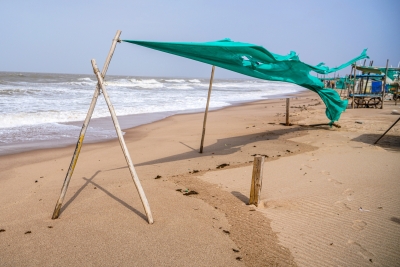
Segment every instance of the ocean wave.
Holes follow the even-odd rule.
[[[85,81],[92,82],[96,82],[91,79],[91,78],[86,77],[84,78],[78,78],[79,81]]]
[[[168,79],[164,81],[167,81],[165,82],[174,83],[182,83],[186,81],[182,79]]]
[[[189,82],[194,83],[200,83],[201,81],[197,79],[192,79],[190,80],[189,81]]]
[[[194,89],[194,88],[188,85],[168,85],[167,88],[170,89],[184,90],[187,89]]]

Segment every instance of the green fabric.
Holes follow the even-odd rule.
[[[337,78],[318,78],[322,81],[328,81],[340,79],[336,77]]]
[[[396,68],[388,68],[387,76],[392,80],[400,79],[399,78],[400,72],[400,69]],[[383,73],[387,70],[385,68],[381,69]]]
[[[359,56],[340,66],[335,68],[330,68],[321,63],[316,66],[309,65],[300,61],[298,55],[293,51],[289,54],[285,56],[272,53],[263,47],[248,43],[234,42],[228,39],[218,41],[201,43],[185,42],[159,42],[128,40],[123,41],[184,57],[223,68],[249,76],[266,80],[287,82],[296,84],[316,92],[322,99],[326,106],[326,114],[332,123],[338,120],[341,113],[347,108],[347,100],[341,100],[339,95],[334,90],[325,88],[323,84],[317,77],[310,75],[311,71],[321,74],[326,74],[334,72],[346,67],[359,60],[367,57],[365,49]]]
[[[336,81],[335,88],[338,89],[345,89],[347,88],[345,80],[347,78],[340,78],[340,79]]]

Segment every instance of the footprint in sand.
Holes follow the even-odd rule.
[[[334,185],[341,185],[342,183],[338,181],[337,180],[332,178],[331,178],[326,179],[330,182],[334,183]]]
[[[354,197],[353,198],[354,191],[351,189],[350,188],[346,189],[345,192],[344,190],[342,194],[344,197],[345,195],[348,201],[352,201]]]
[[[359,254],[363,256],[363,258],[367,260],[372,261],[372,259],[375,255],[364,248],[358,243],[352,240],[348,240],[347,245],[348,245],[357,250]]]
[[[351,208],[349,207],[344,203],[340,201],[338,201],[334,203],[335,208],[336,208],[340,210],[351,210]]]
[[[362,220],[354,220],[353,223],[352,228],[358,231],[360,231],[364,229],[366,227],[367,223]]]

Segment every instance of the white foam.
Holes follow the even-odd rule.
[[[192,89],[194,88],[188,85],[174,85],[172,86],[168,85],[167,88],[170,89],[176,89],[181,90]]]
[[[165,80],[166,82],[177,83],[181,83],[185,82],[185,80],[179,79],[168,79],[170,80]]]

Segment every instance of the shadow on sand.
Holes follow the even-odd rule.
[[[375,145],[381,147],[389,151],[397,152],[400,151],[400,136],[394,136],[389,134],[391,133],[388,133]],[[352,140],[352,141],[361,142],[367,144],[374,145],[374,144],[379,138],[382,134],[363,134],[353,139]]]
[[[181,144],[191,149],[191,151],[145,162],[137,163],[136,162],[135,166],[143,166],[164,163],[182,160],[191,159],[202,158],[200,157],[208,156],[212,153],[215,155],[229,155],[239,151],[245,145],[264,140],[276,140],[282,138],[282,136],[292,133],[324,129],[329,130],[329,126],[325,127],[315,127],[293,126],[288,128],[252,134],[226,138],[218,139],[217,142],[211,145],[204,147],[204,152],[200,154],[198,149],[195,149],[180,141]],[[127,168],[126,166],[121,168]],[[199,142],[200,145],[200,139]]]
[[[95,186],[106,194],[113,199],[121,204],[128,209],[132,211],[140,217],[147,221],[147,217],[142,213],[125,202],[111,193],[101,186],[93,181],[93,179],[102,171],[98,170],[91,178],[81,177],[87,182],[79,188],[79,189],[65,204],[61,209],[60,215],[64,210],[66,210],[68,206],[72,203],[85,188],[90,184]]]

